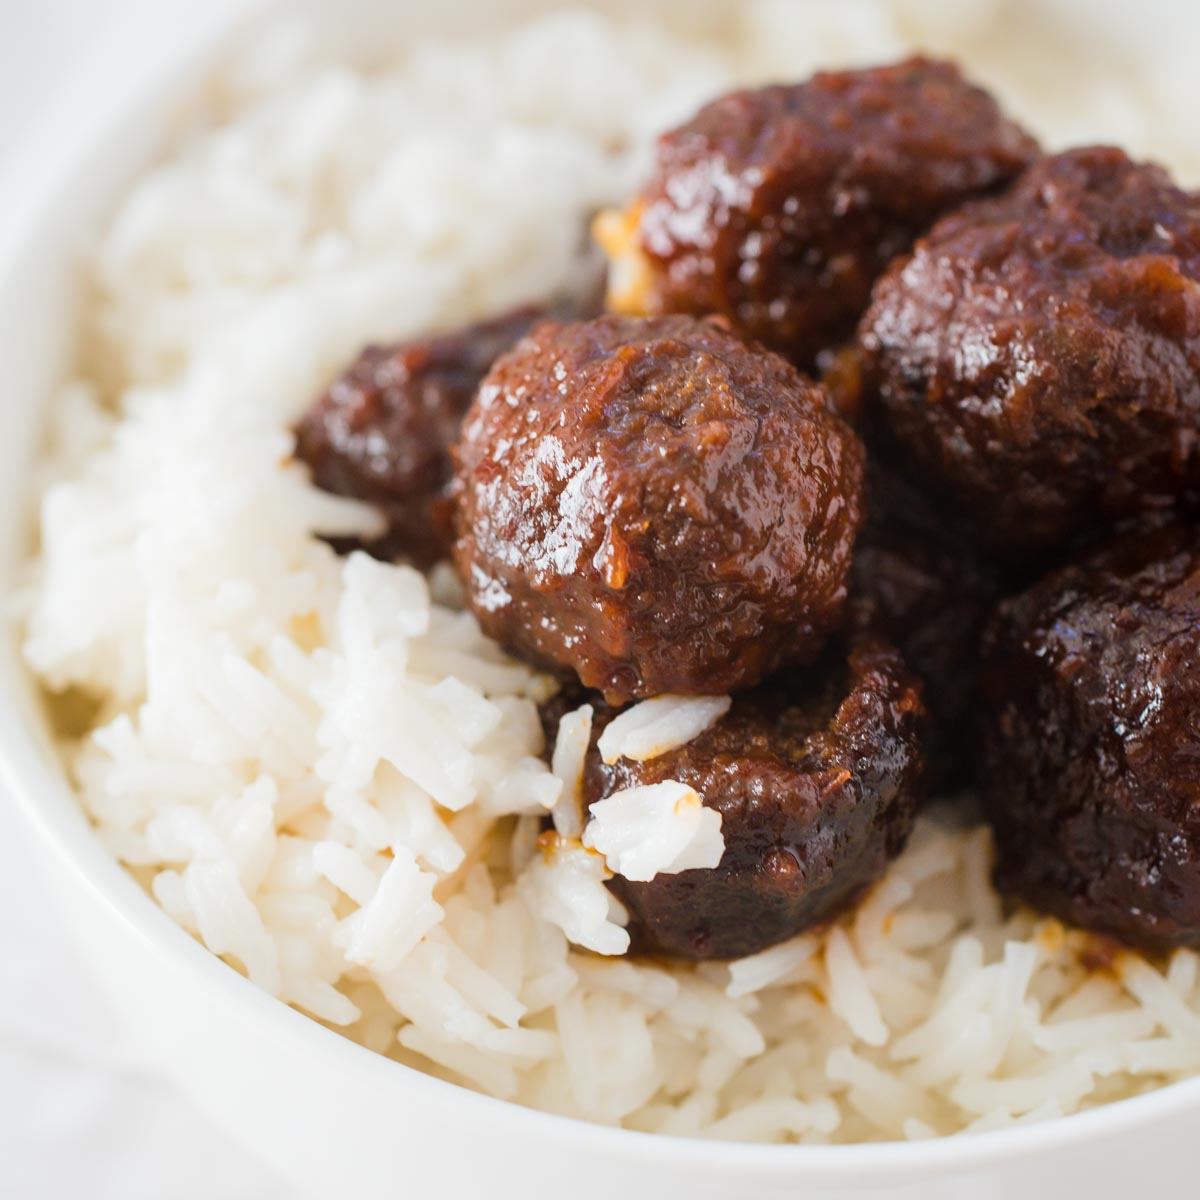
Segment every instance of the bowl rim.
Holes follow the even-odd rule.
[[[63,772],[44,760],[28,733],[29,717],[23,695],[31,679],[13,634],[0,649],[0,784],[50,855],[112,919],[126,927],[147,948],[193,976],[211,1003],[239,1009],[270,1038],[288,1038],[299,1053],[333,1061],[339,1069],[378,1074],[380,1086],[454,1105],[481,1121],[510,1128],[515,1135],[559,1142],[575,1152],[773,1178],[785,1173],[797,1181],[889,1181],[896,1184],[992,1165],[1006,1159],[1071,1149],[1200,1109],[1200,1076],[1074,1114],[994,1131],[966,1132],[927,1140],[821,1145],[782,1145],[715,1141],[617,1128],[529,1108],[454,1085],[365,1049],[257,988],[178,926],[109,854],[88,823]],[[155,6],[117,23],[94,44],[67,85],[25,132],[0,179],[8,210],[0,235],[0,295],[7,293],[75,176],[104,153],[139,110],[183,74],[191,85],[225,45],[258,21],[288,9],[288,0],[211,0],[207,5]],[[0,590],[7,592],[13,583],[10,567],[0,565]]]

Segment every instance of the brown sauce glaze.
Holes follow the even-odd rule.
[[[804,83],[733,92],[706,105],[691,120],[660,138],[655,176],[626,219],[637,262],[635,294],[609,294],[629,311],[721,313],[745,334],[770,345],[804,368],[851,334],[877,275],[941,214],[966,199],[1004,186],[1036,156],[1036,142],[1005,118],[990,95],[968,83],[951,63],[915,58],[891,66],[818,74]]]
[[[532,661],[569,671],[614,703],[665,693],[718,693],[752,685],[785,664],[811,660],[843,619],[851,551],[860,521],[863,451],[855,434],[828,408],[823,392],[776,355],[748,345],[718,322],[676,316],[648,319],[607,317],[576,324],[543,323],[491,369],[465,422],[457,455],[458,535],[453,554],[471,606],[485,632]]]
[[[452,539],[453,505],[448,492],[453,470],[449,452],[480,381],[498,355],[513,346],[545,312],[529,306],[456,332],[419,338],[389,346],[368,346],[335,381],[296,426],[296,457],[310,467],[314,483],[325,491],[366,501],[379,509],[387,521],[386,533],[366,547],[376,558],[404,558],[426,567],[447,556]],[[344,543],[338,549],[351,549],[357,543]]]
[[[1181,525],[1130,533],[1045,577],[1029,590],[1003,604],[988,639],[983,678],[984,799],[998,845],[997,880],[1001,888],[1062,919],[1148,949],[1200,944],[1200,531]]]
[[[925,701],[930,714],[926,749],[930,789],[939,791],[968,785],[974,776],[977,756],[976,719],[980,640],[999,598],[1012,587],[1007,573],[987,555],[979,552],[972,538],[940,514],[927,497],[876,460],[868,467],[867,518],[855,548],[851,576],[849,626],[859,632],[877,632],[897,646],[911,669],[923,679]]]
[[[971,521],[979,539],[1012,557],[1024,559],[1062,551],[1080,534],[1137,511],[1164,508],[1200,490],[1200,199],[1175,187],[1160,168],[1133,162],[1115,148],[1085,148],[1043,159],[1004,196],[972,203],[941,221],[880,279],[860,329],[869,404],[897,447],[896,465]]]
[[[922,793],[923,757],[920,744],[924,714],[919,685],[892,648],[869,638],[848,650],[835,642],[817,664],[736,696],[726,717],[685,745],[642,763],[622,758],[606,766],[594,743],[614,714],[598,703],[584,779],[585,801],[589,806],[621,789],[673,779],[691,787],[721,815],[726,851],[718,868],[659,875],[647,883],[614,877],[608,885],[629,911],[634,949],[689,958],[733,958],[758,951],[832,917],[878,878],[906,843]]]

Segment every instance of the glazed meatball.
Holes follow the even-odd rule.
[[[776,355],[747,345],[718,322],[675,316],[649,319],[606,317],[579,324],[544,323],[492,367],[465,422],[457,456],[458,532],[453,554],[471,606],[485,632],[535,663],[565,669],[614,704],[662,693],[716,693],[753,685],[782,664],[812,659],[842,620],[851,552],[861,516],[862,450],[856,436],[827,406],[822,392]]]
[[[693,788],[709,807],[721,812],[725,852],[718,867],[657,875],[650,882],[633,882],[616,875],[608,885],[630,912],[633,949],[694,959],[739,957],[766,948],[836,914],[881,875],[906,842],[920,798],[922,762],[920,742],[923,713],[918,684],[893,649],[869,639],[849,650],[834,644],[814,667],[736,697],[724,718],[689,743],[642,763],[623,758],[607,766],[592,743],[585,770],[584,793],[588,806],[622,789],[674,780]],[[593,722],[596,737],[613,715],[600,710]]]
[[[390,346],[368,346],[297,425],[295,457],[309,465],[315,485],[326,491],[367,501],[380,509],[388,524],[385,534],[367,548],[380,558],[406,557],[425,567],[447,556],[452,538],[452,505],[448,493],[452,470],[450,450],[479,382],[497,356],[518,341],[542,313],[532,306],[451,334],[423,338]]]
[[[873,460],[868,468],[867,518],[855,548],[850,585],[850,628],[880,634],[898,647],[908,665],[921,677],[930,718],[926,749],[930,789],[945,790],[970,781],[976,757],[975,727],[976,687],[982,634],[1008,582],[1004,572],[953,525],[941,517],[925,496],[894,472]]]
[[[955,511],[970,515],[979,538],[1016,559],[1060,550],[1086,529],[1141,509],[1162,508],[1189,496],[1200,484],[1200,199],[1176,188],[1159,168],[1132,162],[1118,149],[1086,148],[1044,159],[1003,196],[973,203],[943,220],[880,280],[860,329],[868,392],[906,470]]]
[[[990,634],[983,676],[985,801],[998,846],[997,882],[1004,890],[1070,922],[1150,948],[1200,943],[1200,531],[1180,525],[1131,533],[1046,577],[1002,606]]]
[[[853,332],[877,274],[943,212],[972,196],[1002,187],[1031,161],[1037,144],[1003,116],[994,101],[948,63],[916,58],[883,68],[818,74],[803,84],[734,92],[707,105],[693,119],[660,139],[656,172],[642,196],[624,214],[605,214],[596,225],[597,237],[612,260],[609,301],[616,311],[722,313],[739,329],[806,367]]]

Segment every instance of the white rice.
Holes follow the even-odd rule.
[[[639,761],[652,759],[688,742],[713,725],[728,711],[732,699],[728,696],[695,697],[660,696],[630,706],[611,721],[598,740],[597,747],[604,763],[612,764],[623,758]]]
[[[583,778],[594,712],[593,707],[586,704],[566,714],[560,719],[551,761],[551,771],[561,784],[560,794],[552,812],[552,818],[556,831],[567,837],[580,838],[583,828]]]
[[[737,963],[671,967],[623,960],[626,915],[603,885],[614,866],[635,875],[719,857],[708,811],[668,790],[612,797],[581,844],[579,781],[591,714],[575,713],[546,768],[535,704],[552,685],[497,650],[456,606],[452,579],[335,555],[314,534],[371,532],[375,518],[361,506],[317,493],[290,459],[289,424],[363,342],[451,324],[557,291],[580,277],[581,232],[591,211],[627,198],[646,169],[653,134],[735,80],[798,75],[819,64],[892,57],[916,41],[966,53],[974,70],[1053,143],[1098,136],[1168,158],[1194,180],[1197,77],[1186,45],[1160,44],[1153,73],[1124,49],[1036,38],[992,3],[760,2],[733,6],[705,46],[678,34],[565,10],[486,42],[409,45],[378,71],[327,60],[295,29],[230,65],[178,144],[128,195],[90,261],[95,294],[77,379],[62,392],[46,467],[39,551],[23,603],[27,662],[58,700],[68,764],[97,832],[180,924],[261,987],[385,1056],[518,1102],[626,1127],[721,1138],[814,1142],[926,1137],[1047,1117],[1152,1088],[1200,1070],[1200,969],[1185,951],[1159,966],[1124,953],[1108,968],[1088,965],[1089,940],[1024,911],[1006,918],[990,886],[987,833],[928,816],[883,883],[824,935],[811,933]],[[642,706],[610,749],[637,757],[687,740],[720,714],[704,701],[681,708]],[[1053,49],[1053,71],[1036,69],[1041,45]],[[672,842],[681,812],[696,828]]]
[[[672,874],[691,869],[711,869],[719,865],[725,849],[721,812],[704,806],[702,797],[686,784],[672,780],[620,790],[590,806],[590,818],[582,837],[584,845],[601,853],[612,872],[632,881],[649,881],[659,874]]]

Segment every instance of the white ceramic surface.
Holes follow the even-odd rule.
[[[0,644],[0,779],[30,820],[60,903],[101,983],[158,1060],[216,1120],[250,1142],[308,1195],[361,1198],[481,1195],[498,1200],[567,1194],[572,1200],[805,1196],[818,1200],[975,1200],[1127,1197],[1149,1182],[1175,1196],[1195,1192],[1191,1137],[1200,1132],[1200,1079],[1076,1117],[1013,1131],[922,1143],[829,1148],[736,1146],[644,1136],[560,1119],[473,1095],[372,1055],[263,995],[180,931],[105,854],[84,820],[58,766],[29,684],[9,639]],[[244,35],[248,4],[211,0],[205,5],[163,4],[154,18],[163,28],[125,28],[77,78],[5,197],[5,219],[0,228],[0,416],[0,592],[7,589],[29,536],[29,476],[48,395],[68,360],[80,248],[132,174],[160,144],[174,108],[230,39]],[[443,0],[436,8],[403,0],[295,0],[327,21],[332,35],[357,41],[398,29],[473,26],[544,5],[532,0]],[[1117,21],[1131,10],[1119,2],[1087,8]],[[1200,34],[1200,20],[1185,3],[1177,8],[1193,38]]]

